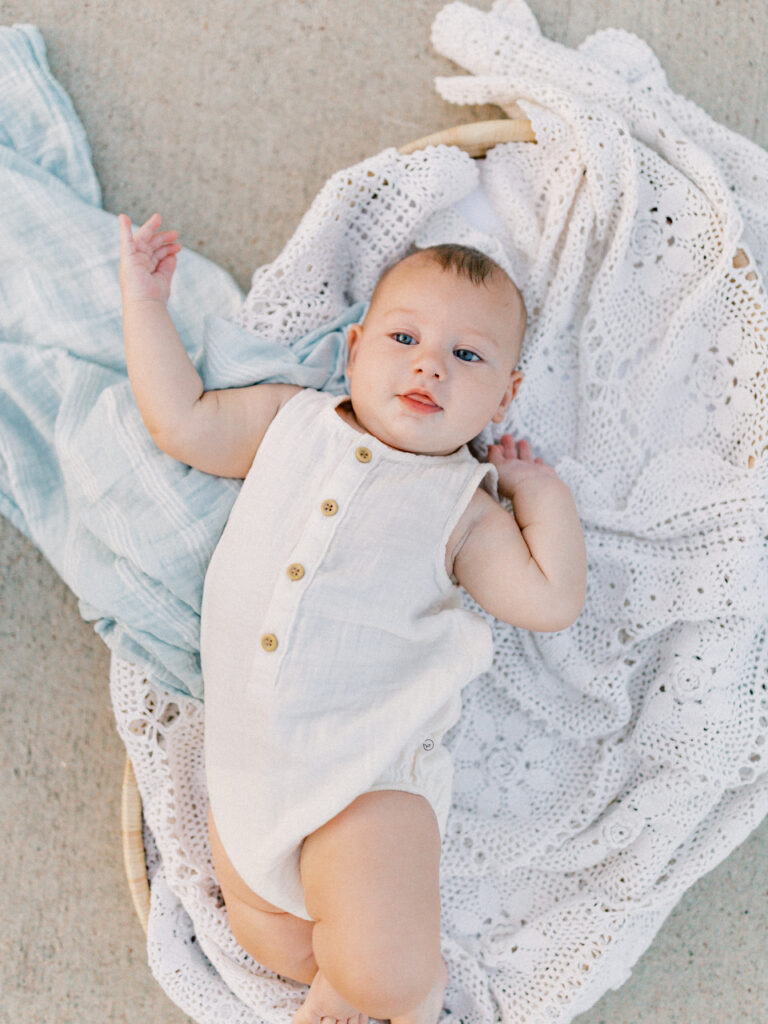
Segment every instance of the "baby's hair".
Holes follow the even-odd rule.
[[[498,272],[506,275],[498,263],[476,248],[456,243],[444,243],[421,250],[417,250],[433,258],[440,265],[443,270],[453,269],[458,275],[468,278],[473,284],[481,284],[489,277]]]
[[[403,257],[385,269],[378,280],[374,293],[393,269],[406,259],[421,254],[433,260],[445,271],[451,269],[476,285],[481,284],[497,273],[507,277],[506,271],[494,260],[476,248],[457,243],[444,243],[421,249],[414,247]]]

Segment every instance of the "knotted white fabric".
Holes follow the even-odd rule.
[[[768,437],[768,319],[762,273],[768,247],[768,155],[671,91],[655,56],[642,41],[623,31],[598,32],[575,51],[545,40],[521,0],[496,4],[490,14],[452,3],[434,21],[434,45],[471,74],[437,82],[441,95],[458,103],[518,104],[530,119],[539,144],[500,145],[480,164],[445,146],[403,158],[391,150],[331,178],[277,261],[257,271],[238,322],[287,345],[368,295],[380,271],[415,242],[465,241],[503,261],[523,290],[531,319],[521,362],[525,381],[507,422],[493,429],[525,437],[571,486],[584,523],[589,559],[588,604],[575,626],[556,634],[533,634],[494,622],[496,653],[492,670],[465,689],[461,720],[446,738],[457,768],[442,860],[443,952],[451,970],[445,1008],[467,1024],[568,1022],[622,982],[683,892],[742,841],[768,811],[765,609],[768,602],[766,476]],[[228,929],[208,855],[200,706],[160,692],[124,662],[113,661],[112,685],[117,721],[133,761],[154,841],[150,955],[153,971],[174,1001],[200,1023],[288,1021],[307,991],[261,968],[238,948]],[[470,224],[454,205],[480,183],[499,223],[491,235]]]

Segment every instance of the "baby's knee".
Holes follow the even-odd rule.
[[[353,943],[347,931],[320,921],[314,925],[313,946],[316,962],[336,990],[362,1013],[381,1020],[404,1015],[422,1002],[433,986],[441,964],[439,933],[430,941],[419,942],[416,947],[387,935],[372,922],[359,931]]]

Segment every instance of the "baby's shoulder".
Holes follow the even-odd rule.
[[[270,426],[277,418],[283,408],[296,396],[309,390],[304,387],[286,383],[269,382],[257,385],[252,391],[261,392],[268,403],[271,410],[269,421]]]
[[[283,383],[275,383],[270,385],[276,398],[277,402],[276,413],[295,395],[300,392],[304,392],[308,390],[304,387],[296,385]]]

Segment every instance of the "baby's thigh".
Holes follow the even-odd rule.
[[[430,803],[424,797],[395,789],[365,793],[303,841],[300,866],[307,910],[315,921],[326,923],[349,947],[350,953],[364,945],[374,958],[387,949],[419,950],[427,961],[440,962],[440,907],[439,874],[441,842],[438,823]]]
[[[227,910],[230,927],[239,944],[262,965],[276,972],[309,984],[316,970],[312,949],[312,937],[313,923],[287,913],[262,898],[248,887],[233,866],[218,834],[212,814],[209,809],[209,836],[214,866]]]

